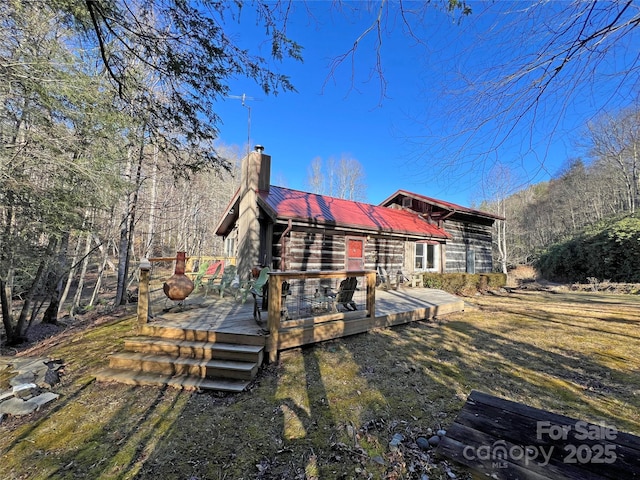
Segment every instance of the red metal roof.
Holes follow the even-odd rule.
[[[451,238],[444,230],[428,222],[417,215],[406,211],[305,192],[279,187],[271,185],[269,192],[259,192],[260,198],[278,219],[285,219],[300,220],[315,225],[328,225],[355,228],[377,232],[384,232],[415,235],[424,237],[443,238]]]

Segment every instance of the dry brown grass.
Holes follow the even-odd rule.
[[[539,275],[537,271],[533,266],[527,265],[520,265],[515,268],[509,271],[507,278],[507,285],[512,287],[517,286],[523,282],[532,282],[538,279]]]
[[[419,322],[404,327],[385,329],[283,353],[280,365],[267,367],[249,391],[233,396],[95,383],[90,374],[106,362],[108,352],[120,349],[121,338],[133,332],[133,320],[103,325],[77,334],[40,352],[67,360],[68,366],[61,399],[29,418],[5,421],[0,426],[0,478],[229,479],[365,478],[414,479],[426,473],[431,480],[448,478],[448,464],[426,452],[423,459],[410,442],[420,435],[451,424],[472,388],[577,418],[616,425],[618,429],[640,435],[640,297],[577,293],[520,292],[516,294],[473,297],[467,311],[435,322]],[[402,433],[406,438],[400,450],[392,453],[388,445],[394,433]],[[452,466],[458,478],[468,478],[465,468]]]

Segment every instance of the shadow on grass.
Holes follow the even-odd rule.
[[[600,318],[590,319],[587,324],[557,318],[552,314],[526,308],[525,312],[518,310],[503,310],[504,320],[495,325],[484,326],[482,322],[459,320],[446,322],[437,329],[422,329],[418,325],[403,327],[414,333],[417,341],[402,345],[408,356],[425,372],[425,382],[442,385],[448,382],[468,393],[473,388],[552,411],[597,422],[604,420],[636,433],[640,430],[640,422],[634,412],[640,408],[636,392],[640,382],[637,354],[640,350],[640,343],[635,335],[620,331],[626,329],[626,321],[616,329],[595,327],[594,323],[603,322]],[[430,347],[434,355],[425,355],[425,347]]]
[[[201,394],[151,388],[80,383],[47,415],[18,433],[2,450],[3,457],[30,473],[29,464],[45,465],[32,478],[87,476],[94,478],[273,479],[363,477],[365,472],[378,474],[371,478],[383,478],[394,465],[373,463],[374,456],[384,459],[393,433],[420,432],[450,426],[472,388],[559,413],[596,422],[603,419],[632,434],[640,431],[639,402],[629,390],[640,385],[637,336],[627,335],[627,323],[640,314],[638,304],[623,323],[591,319],[582,323],[569,316],[546,312],[528,297],[516,308],[507,304],[493,310],[452,315],[444,322],[423,322],[361,334],[283,353],[280,364],[265,367],[250,390],[236,395]],[[74,343],[91,355],[105,355],[105,344],[95,343],[91,334]],[[605,319],[618,318],[620,313],[606,312]],[[596,345],[585,343],[587,334],[593,337]]]
[[[638,374],[624,368],[612,368],[590,350],[581,348],[580,334],[610,335],[617,352],[623,342],[637,351],[636,338],[608,329],[585,325],[534,309],[532,303],[524,303],[523,311],[502,309],[500,320],[481,312],[474,318],[471,313],[453,315],[443,323],[425,322],[371,332],[284,353],[280,366],[269,366],[251,391],[230,398],[207,394],[193,396],[179,420],[174,423],[136,478],[144,479],[179,473],[186,478],[314,478],[340,478],[360,472],[376,472],[381,479],[393,466],[389,463],[377,465],[370,459],[384,457],[393,433],[418,432],[426,436],[428,429],[446,428],[452,423],[473,388],[558,413],[595,422],[603,420],[631,433],[640,429],[637,417],[638,401],[629,392],[627,387],[640,384]],[[571,330],[553,342],[554,326]],[[625,354],[608,353],[625,361]],[[367,454],[359,457],[360,447]]]
[[[167,397],[167,387],[158,389],[144,388],[149,396],[145,395],[143,408],[133,413],[130,404],[124,403],[110,416],[108,421],[97,427],[92,435],[85,438],[82,446],[61,456],[59,460],[59,467],[51,473],[51,477],[64,476],[66,470],[73,470],[75,475],[83,473],[88,476],[118,478],[127,478],[131,471],[139,468],[138,463],[144,460],[149,447],[161,433],[158,427],[176,414],[175,409],[180,396],[175,391]],[[124,397],[134,397],[133,389],[138,387],[132,387],[123,392]],[[114,388],[121,389],[120,385]],[[113,451],[114,446],[117,450]]]

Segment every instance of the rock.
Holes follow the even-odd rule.
[[[430,445],[435,447],[439,445],[440,441],[440,437],[436,435],[433,436],[428,439],[429,446]]]
[[[46,372],[44,376],[44,383],[50,386],[53,386],[60,382],[60,377],[58,371],[54,369],[49,368]]]
[[[354,438],[356,434],[355,428],[350,424],[349,423],[346,427],[346,430],[347,434],[350,438]]]
[[[24,398],[32,396],[37,388],[37,385],[33,383],[28,383],[26,384],[14,385],[12,391],[15,397],[20,398]]]
[[[36,375],[31,371],[25,371],[10,379],[9,384],[13,387],[19,385],[31,383],[35,383]]]
[[[39,409],[41,406],[59,398],[59,395],[51,392],[45,392],[27,401],[27,402],[36,406],[36,409]]]
[[[52,386],[60,381],[60,373],[64,373],[60,370],[64,365],[61,360],[49,360],[45,358],[32,358],[0,357],[0,365],[7,367],[16,371],[17,375],[9,380],[12,390],[0,392],[0,419],[6,415],[19,416],[27,415],[37,410],[43,405],[57,399],[59,395],[50,392],[40,393],[44,386]]]
[[[31,414],[45,404],[59,398],[59,395],[47,392],[42,394],[25,401],[25,400],[18,398],[11,398],[1,403],[0,404],[0,415],[5,414],[16,416],[21,416]]]
[[[436,434],[441,437],[447,436],[446,435],[446,430],[442,429],[438,429],[440,430],[437,430]]]
[[[14,416],[20,416],[27,415],[31,413],[37,409],[36,405],[29,404],[27,401],[17,398],[12,398],[5,401],[0,404],[0,415],[4,414],[8,414]]]
[[[10,390],[0,393],[0,402],[4,401],[5,400],[14,396],[13,390]]]
[[[430,445],[428,441],[425,437],[419,437],[416,439],[416,443],[419,448],[423,450],[428,450],[430,447]]]
[[[395,433],[397,434],[394,434],[390,442],[389,443],[389,449],[392,451],[396,451],[401,442],[404,440],[404,436],[399,433]]]

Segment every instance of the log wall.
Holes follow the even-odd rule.
[[[344,232],[323,230],[291,231],[283,238],[284,227],[278,225],[274,230],[272,255],[274,269],[281,269],[281,264],[283,248],[285,253],[285,271],[342,270],[346,268],[346,244]],[[364,268],[368,270],[375,270],[380,266],[391,272],[402,270],[404,266],[404,241],[400,239],[370,236],[365,243],[365,251]],[[351,232],[349,236],[355,236]]]
[[[404,240],[380,237],[372,237],[366,242],[365,255],[365,270],[375,270],[379,267],[385,268],[389,274],[395,273],[404,269]]]
[[[491,273],[493,269],[492,262],[492,237],[491,226],[454,220],[446,220],[444,223],[444,229],[453,237],[446,242],[446,260],[444,273],[463,273],[467,272],[467,258],[469,250],[475,252],[475,272],[468,273]]]
[[[272,265],[273,270],[280,270],[283,248],[285,253],[285,270],[308,271],[342,270],[346,268],[345,261],[345,232],[330,230],[311,229],[290,231],[286,236],[282,237],[287,225],[276,225],[273,232]],[[490,226],[453,219],[445,220],[444,228],[453,237],[440,246],[442,272],[447,273],[463,273],[467,271],[467,259],[469,251],[473,251],[475,256],[475,273],[489,273],[493,271],[492,258],[492,234]],[[409,272],[413,270],[413,257],[405,258],[412,249],[404,247],[407,242],[402,239],[370,235],[365,245],[365,270],[376,270],[381,266],[391,274],[400,271]]]

